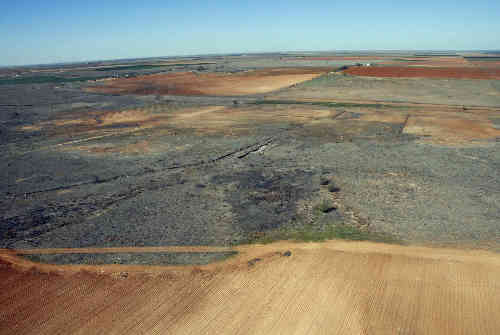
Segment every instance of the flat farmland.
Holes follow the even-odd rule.
[[[243,246],[235,249],[241,253],[233,259],[207,266],[187,267],[102,266],[97,268],[78,266],[42,266],[23,261],[3,251],[0,268],[2,306],[0,317],[2,324],[1,334],[156,334],[160,333],[253,334],[386,334],[396,331],[401,334],[496,334],[500,326],[500,313],[496,307],[500,302],[500,288],[497,280],[500,275],[500,257],[494,253],[380,245],[369,243],[333,241],[319,244],[278,243],[266,246]]]
[[[308,68],[306,69],[276,69],[251,71],[232,74],[208,74],[204,73],[198,74],[191,72],[167,74],[157,74],[135,78],[111,80],[106,82],[101,86],[88,88],[89,91],[94,92],[121,94],[139,94],[143,95],[154,94],[197,95],[213,95],[232,96],[265,93],[282,88],[313,79],[331,70],[327,68]]]

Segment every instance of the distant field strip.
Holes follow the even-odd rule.
[[[54,83],[58,83],[75,82],[82,81],[97,80],[107,78],[105,77],[94,77],[96,76],[90,77],[68,77],[46,76],[34,76],[30,77],[10,78],[4,79],[0,79],[0,85],[5,85],[28,84],[35,84]]]
[[[182,66],[195,66],[208,65],[215,64],[215,62],[199,62],[191,63],[187,62],[185,63],[174,63],[152,64],[127,65],[121,66],[120,65],[108,67],[103,67],[95,68],[96,71],[111,71],[140,70],[155,69],[163,67]]]

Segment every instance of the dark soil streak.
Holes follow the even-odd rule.
[[[402,125],[399,131],[399,134],[397,135],[402,135],[405,128],[406,127],[410,117],[410,115],[408,114],[405,119],[405,120]]]
[[[13,197],[26,197],[37,194],[50,192],[64,190],[87,185],[107,183],[123,178],[130,177],[138,177],[161,172],[202,166],[207,164],[214,163],[233,156],[241,152],[244,152],[238,158],[244,157],[250,153],[256,151],[263,146],[272,142],[275,137],[272,137],[256,143],[254,143],[217,157],[192,163],[169,166],[161,169],[148,169],[147,171],[134,174],[124,174],[102,179],[97,178],[90,180],[82,181],[67,185],[63,185],[45,189],[26,192],[10,195]]]

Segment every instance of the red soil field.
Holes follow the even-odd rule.
[[[322,68],[290,69],[275,69],[241,72],[233,74],[227,73],[203,73],[183,72],[147,75],[134,78],[123,78],[106,81],[102,85],[88,88],[89,91],[96,92],[118,94],[130,94],[145,95],[154,94],[193,95],[211,95],[234,96],[252,94],[265,93],[293,85],[305,81],[310,80],[332,70],[332,68]]]
[[[471,68],[443,67],[436,68],[430,67],[413,67],[391,66],[374,66],[370,67],[352,67],[344,71],[346,73],[359,76],[382,77],[411,78],[442,78],[465,79],[500,79],[500,68],[494,69]]]
[[[120,265],[92,266],[69,265],[65,266],[35,264],[17,257],[12,250],[0,251],[0,335],[34,334],[38,335],[147,334],[360,334],[490,335],[498,335],[500,330],[500,289],[498,282],[500,271],[500,258],[498,254],[481,251],[412,247],[363,242],[330,241],[323,243],[304,243],[284,242],[267,245],[237,246],[238,255],[223,262],[202,266],[153,267]],[[106,252],[106,250],[74,249],[66,252]],[[287,249],[291,255],[283,257]]]

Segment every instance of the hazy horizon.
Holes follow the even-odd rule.
[[[132,60],[144,60],[166,58],[164,59],[173,58],[205,57],[240,55],[278,54],[305,54],[309,53],[316,54],[323,53],[330,54],[339,53],[337,54],[350,53],[358,54],[365,53],[408,53],[412,53],[427,52],[439,54],[440,53],[454,52],[459,53],[473,53],[477,52],[488,53],[498,53],[500,50],[491,49],[489,50],[462,50],[440,49],[390,50],[363,50],[291,50],[287,51],[251,52],[238,52],[218,53],[196,54],[165,55],[157,56],[152,56],[129,58],[92,59],[87,59],[79,61],[75,61],[29,64],[20,64],[14,65],[10,64],[4,65],[0,65],[0,68],[32,66],[70,65],[74,64],[100,62],[114,62]]]
[[[0,46],[3,51],[0,57],[0,65],[5,66],[83,62],[101,60],[238,53],[251,53],[323,51],[416,50],[453,50],[460,51],[500,49],[500,3],[482,0],[473,3],[462,1],[423,2],[394,5],[392,1],[346,3],[289,1],[238,3],[227,1],[204,2],[190,1],[179,2],[152,1],[138,5],[135,1],[114,1],[98,2],[94,0],[83,2],[58,0],[41,3],[30,0],[21,0],[14,3],[0,3]]]

